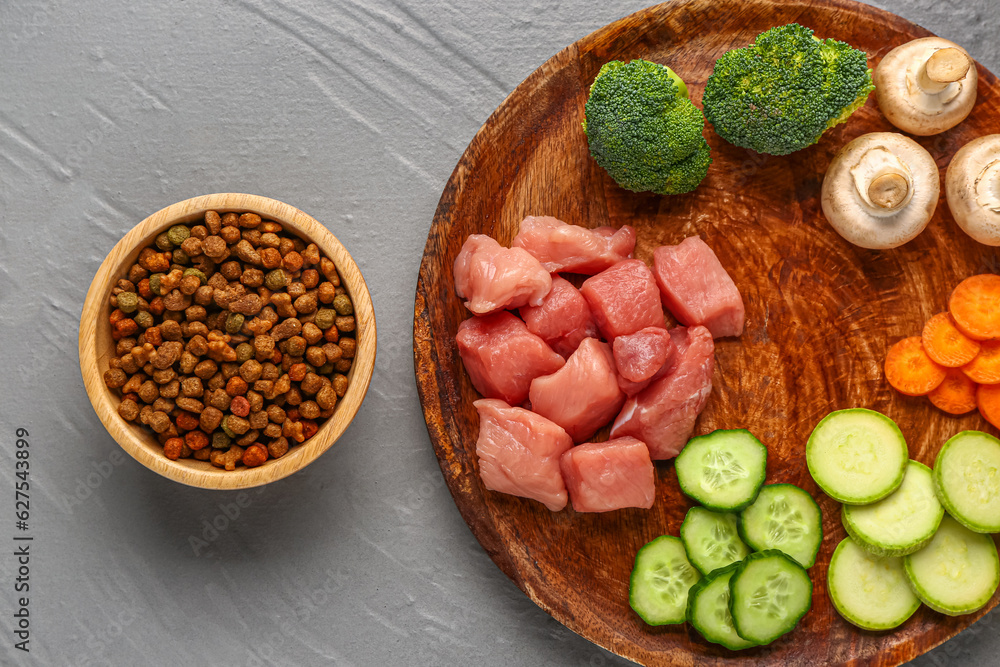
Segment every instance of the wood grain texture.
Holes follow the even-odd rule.
[[[619,188],[591,159],[580,127],[587,90],[601,65],[608,60],[643,58],[668,64],[683,76],[697,105],[716,58],[772,26],[796,21],[869,52],[872,67],[894,46],[931,33],[894,15],[846,0],[686,0],[652,7],[611,24],[561,51],[520,84],[486,122],[459,162],[443,194],[426,244],[415,301],[414,354],[418,387],[429,432],[445,478],[461,514],[495,563],[539,606],[574,631],[609,650],[643,664],[899,665],[952,637],[998,603],[999,595],[981,612],[953,619],[924,608],[895,632],[871,633],[856,629],[837,616],[826,593],[826,571],[832,551],[844,536],[836,503],[820,492],[807,473],[803,447],[812,428],[828,411],[868,406],[898,420],[913,458],[930,465],[944,440],[965,428],[995,431],[976,414],[956,419],[933,408],[928,401],[898,395],[883,380],[881,364],[888,346],[904,336],[918,335],[928,317],[945,309],[949,291],[965,276],[1000,269],[998,250],[975,243],[956,226],[942,200],[928,229],[914,241],[891,251],[869,251],[849,245],[826,223],[818,202],[823,175],[836,151],[853,138],[871,131],[895,131],[878,111],[874,96],[849,122],[826,133],[818,145],[785,157],[762,156],[727,144],[707,128],[714,162],[704,183],[690,195],[671,197],[632,193]],[[818,562],[811,570],[815,604],[798,629],[769,646],[736,653],[709,644],[685,626],[646,627],[629,608],[626,596],[635,550],[660,534],[676,534],[690,503],[680,494],[672,462],[657,464],[657,499],[651,511],[627,510],[603,514],[551,513],[538,503],[485,490],[479,478],[475,450],[479,422],[472,401],[478,396],[461,364],[453,339],[459,322],[470,316],[454,293],[452,263],[470,233],[487,233],[507,245],[527,214],[550,215],[587,227],[633,225],[639,234],[636,256],[650,262],[653,248],[699,233],[716,252],[741,290],[747,307],[747,327],[741,338],[719,340],[713,394],[697,425],[696,435],[720,428],[749,428],[769,446],[768,482],[790,482],[816,496],[823,512],[825,534]],[[1000,131],[997,78],[980,66],[979,100],[969,119],[950,132],[917,140],[931,152],[942,171],[958,148],[975,137]]]
[[[372,301],[362,274],[351,256],[337,238],[311,216],[287,204],[261,196],[236,193],[218,193],[193,198],[169,206],[153,214],[134,227],[115,246],[99,268],[88,291],[81,317],[79,337],[79,353],[82,376],[92,405],[108,431],[127,453],[151,470],[186,485],[215,489],[239,489],[264,485],[287,476],[311,463],[336,441],[352,421],[365,397],[374,369],[377,344],[376,325]],[[103,375],[114,349],[107,302],[114,285],[158,234],[175,224],[187,223],[200,219],[208,210],[254,212],[264,218],[280,222],[286,230],[316,244],[325,255],[333,260],[353,302],[357,327],[357,353],[348,377],[351,383],[335,412],[307,442],[292,447],[284,457],[270,460],[261,466],[227,471],[194,459],[167,460],[154,434],[137,423],[127,422],[116,413],[121,398],[104,384]]]

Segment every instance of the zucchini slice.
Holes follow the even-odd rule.
[[[904,557],[904,566],[913,591],[920,600],[936,611],[949,615],[960,615],[976,611],[988,603],[1000,583],[1000,562],[995,544],[991,536],[971,531],[949,516],[945,516],[932,540],[923,549]]]
[[[868,409],[850,409],[833,412],[821,420],[812,433],[806,445],[807,465],[813,478],[823,491],[833,499],[846,504],[869,504],[886,497],[898,488],[902,482],[909,457],[905,439],[895,422],[882,414]]]
[[[910,460],[901,486],[896,491],[881,500],[869,505],[842,505],[842,522],[847,532],[859,546],[877,556],[903,556],[917,551],[929,542],[937,530],[945,511],[935,493],[933,474],[930,468],[916,461]]]
[[[838,546],[832,555],[828,571],[828,588],[833,605],[844,619],[862,629],[877,631],[895,628],[905,622],[922,604],[909,586],[902,557],[878,557],[861,547],[851,537],[847,537]]]
[[[1000,532],[1000,440],[991,435],[976,431],[964,431],[949,439],[940,450],[935,462],[933,479],[938,496],[950,515],[970,530],[981,533]]]

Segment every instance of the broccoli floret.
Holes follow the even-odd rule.
[[[753,45],[729,51],[717,60],[713,73],[708,79],[703,98],[706,117],[721,137],[730,143],[762,153],[784,155],[816,143],[827,129],[847,120],[851,114],[863,105],[874,86],[865,53],[837,40],[814,38],[812,30],[796,23],[773,28],[759,35]]]
[[[634,60],[628,63],[613,60],[602,67],[591,87],[590,95],[585,107],[586,119],[584,125],[591,154],[599,165],[622,187],[637,192],[650,191],[662,194],[679,194],[694,189],[704,178],[711,160],[707,143],[703,137],[704,115],[688,98],[686,86],[668,67],[643,60]]]

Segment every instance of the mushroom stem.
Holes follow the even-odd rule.
[[[909,190],[909,183],[903,174],[896,172],[888,172],[878,176],[871,181],[867,190],[868,198],[879,208],[889,211],[899,208],[906,200]]]
[[[1000,158],[984,166],[982,170],[975,180],[976,201],[979,206],[994,213],[1000,213]]]
[[[935,51],[919,71],[917,84],[925,92],[929,94],[937,94],[945,90],[951,84],[964,78],[971,67],[971,62],[968,56],[959,49],[949,47]]]

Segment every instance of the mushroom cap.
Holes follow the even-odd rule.
[[[1000,246],[1000,133],[977,138],[964,146],[956,153],[948,167],[946,175],[946,194],[949,207],[956,222],[972,238],[985,245]]]
[[[956,49],[968,57],[968,53],[954,42],[938,37],[927,37],[908,42],[893,49],[880,62],[873,75],[878,106],[887,119],[900,130],[919,136],[929,136],[948,130],[961,122],[969,115],[976,101],[978,77],[975,65],[970,66],[964,76],[939,94],[927,94],[916,83],[925,64],[934,53],[943,49]]]
[[[936,208],[940,193],[940,177],[936,163],[929,153],[912,139],[899,133],[882,132],[863,135],[845,145],[834,158],[827,170],[822,186],[821,203],[824,214],[831,225],[846,240],[860,247],[871,249],[885,249],[897,247],[913,239],[925,229]],[[859,193],[858,170],[869,169],[867,174],[875,181],[879,172],[875,167],[892,163],[893,158],[908,174],[908,189],[905,199],[894,208],[880,209],[870,201],[871,192]],[[876,156],[874,165],[869,165],[868,156]]]

